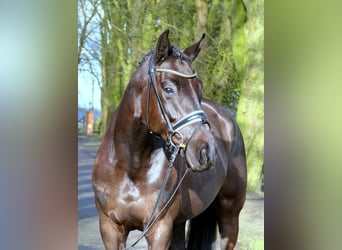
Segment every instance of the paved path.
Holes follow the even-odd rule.
[[[89,148],[89,146],[86,146],[84,138],[80,137],[78,139],[78,238],[79,250],[104,249],[101,241],[99,229],[98,224],[98,216],[96,208],[95,208],[93,191],[91,183],[91,176],[94,160],[96,155],[96,151]]]
[[[78,250],[92,250],[105,249],[102,242],[99,229],[97,211],[94,202],[94,196],[91,181],[91,175],[99,141],[99,137],[91,137],[79,136],[78,141]],[[262,195],[249,193],[244,207],[241,213],[240,220],[240,227],[239,242],[236,248],[238,250],[246,250],[250,249],[259,250],[264,249],[264,237],[263,233],[264,223],[264,199]],[[128,245],[134,241],[139,235],[139,231],[136,230],[130,233],[127,244]],[[142,239],[133,249],[147,249],[146,239]]]

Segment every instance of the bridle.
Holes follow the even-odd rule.
[[[148,83],[148,91],[146,103],[146,125],[150,134],[155,134],[149,129],[149,120],[148,122],[150,90],[152,85],[157,99],[158,105],[161,111],[164,120],[168,128],[168,132],[164,150],[165,151],[169,161],[167,171],[165,176],[155,204],[151,214],[142,232],[136,241],[124,249],[129,249],[136,245],[146,234],[159,218],[172,200],[189,171],[189,168],[187,168],[177,184],[168,200],[155,216],[159,204],[163,193],[164,193],[174,162],[180,150],[184,150],[184,154],[190,142],[194,135],[202,125],[207,124],[211,128],[204,111],[198,110],[191,112],[179,120],[176,124],[172,125],[168,117],[160,98],[155,78],[155,72],[164,72],[191,79],[197,76],[196,71],[192,74],[185,74],[171,69],[159,68],[154,68],[153,61],[154,51],[150,54],[148,72],[149,76]],[[198,123],[187,142],[184,144],[184,138],[180,130],[194,123]],[[179,143],[174,143],[172,139],[177,133],[181,139]]]
[[[157,84],[155,78],[155,72],[164,72],[175,75],[190,79],[196,77],[197,73],[195,71],[191,74],[185,74],[171,69],[161,68],[154,68],[153,62],[154,52],[152,52],[150,56],[148,72],[149,76],[148,83],[148,92],[146,102],[146,124],[148,129],[151,134],[155,134],[149,129],[149,119],[148,121],[149,108],[150,90],[152,85],[154,92],[156,96],[158,105],[160,109],[164,120],[168,128],[166,143],[166,147],[165,148],[167,152],[171,153],[176,150],[177,146],[185,151],[190,141],[201,125],[206,124],[210,127],[207,117],[204,111],[200,110],[193,111],[185,116],[173,125],[171,123],[168,117],[160,98],[158,91]],[[194,123],[200,123],[193,132],[186,144],[184,144],[184,138],[180,130]],[[181,137],[181,142],[177,145],[173,142],[172,137],[177,134]]]

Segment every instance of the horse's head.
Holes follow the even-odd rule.
[[[203,84],[194,71],[191,66],[192,61],[196,58],[202,47],[204,36],[196,43],[182,51],[181,51],[170,45],[168,37],[168,30],[161,34],[158,40],[156,48],[151,54],[144,66],[148,68],[148,83],[145,89],[145,103],[141,104],[146,111],[144,120],[150,132],[159,135],[165,140],[169,150],[171,151],[178,147],[185,153],[186,161],[189,167],[194,171],[200,171],[205,170],[211,167],[216,157],[216,143],[210,130],[210,126],[205,113],[201,109],[201,100]]]

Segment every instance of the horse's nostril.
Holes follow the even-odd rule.
[[[201,166],[202,169],[203,167],[206,169],[210,168],[213,164],[215,160],[216,156],[216,148],[210,148],[208,144],[203,144],[200,148],[198,157],[199,161],[199,163]]]
[[[204,165],[205,163],[206,165],[209,159],[208,158],[208,153],[206,148],[204,145],[200,151],[200,164]]]

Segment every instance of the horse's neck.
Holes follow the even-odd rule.
[[[114,131],[114,142],[117,156],[121,158],[125,162],[126,162],[129,168],[137,169],[143,167],[150,155],[153,149],[153,139],[149,133],[145,125],[141,124],[141,119],[135,117],[128,107],[122,106],[118,111],[117,118]],[[120,120],[124,118],[124,121]]]

